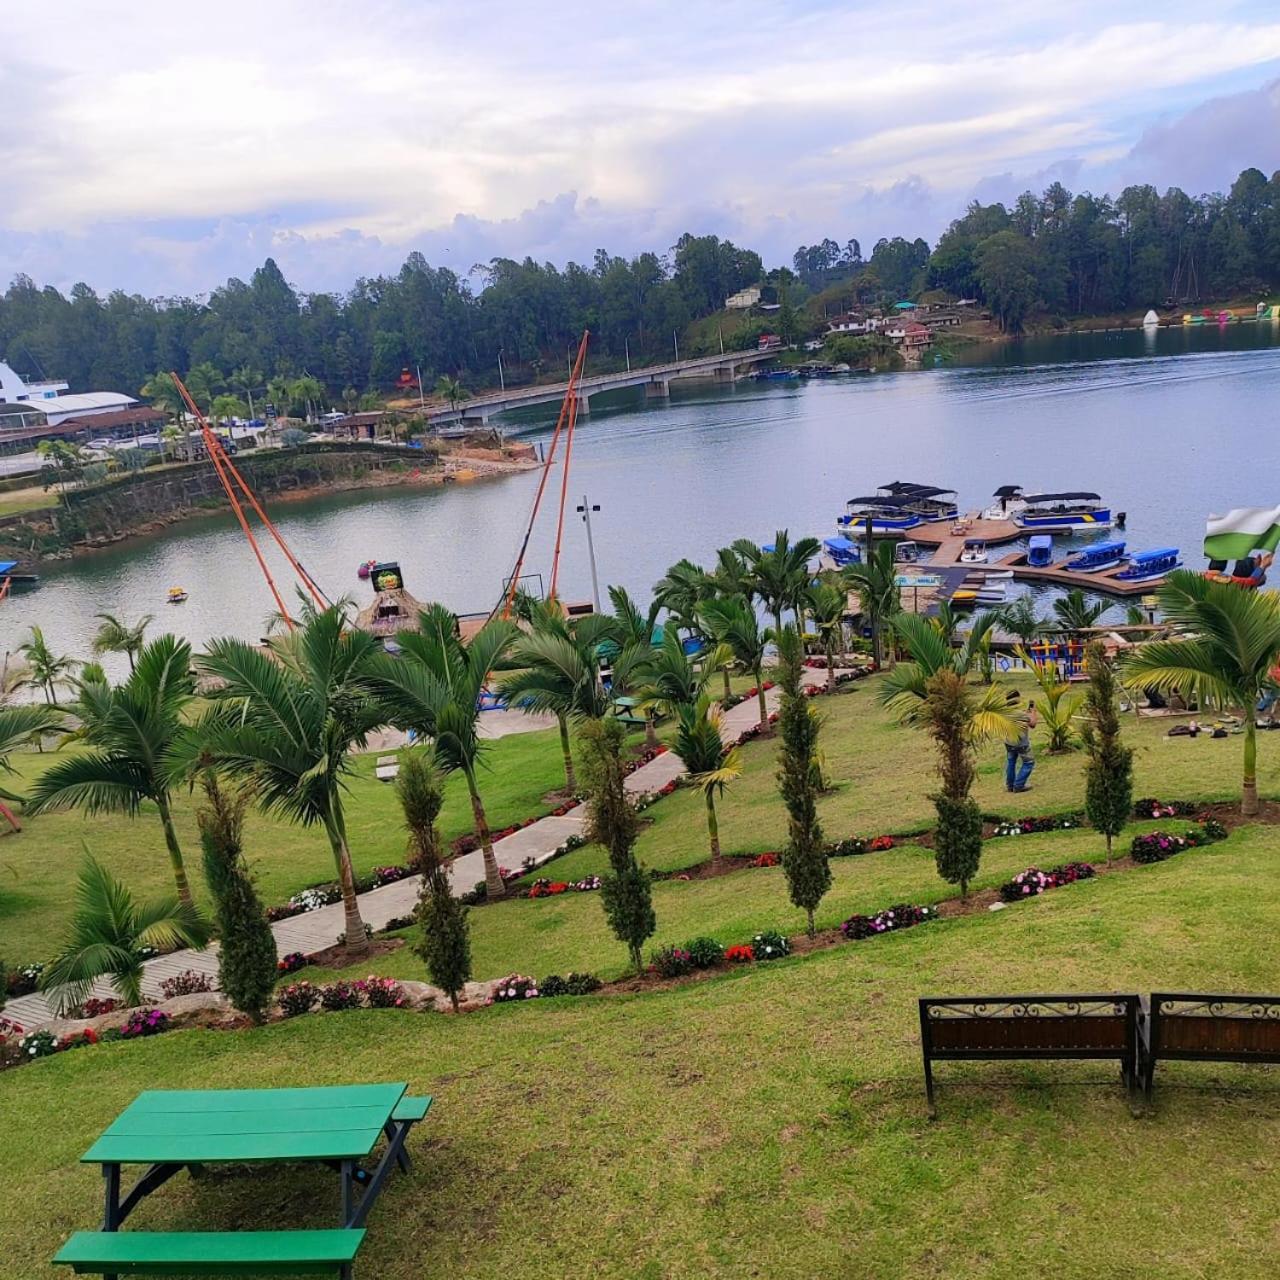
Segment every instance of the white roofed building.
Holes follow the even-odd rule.
[[[9,425],[15,428],[32,427],[43,423],[54,427],[69,418],[116,412],[137,405],[137,399],[117,392],[95,392],[64,394],[69,384],[64,381],[26,381],[4,362],[0,362],[0,431]]]

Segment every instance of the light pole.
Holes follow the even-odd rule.
[[[629,337],[624,337],[624,344],[626,359],[626,364],[627,372],[631,373],[631,366],[629,352]]]
[[[505,393],[505,381],[502,360],[502,352],[500,348],[497,357],[498,369],[500,381],[500,387],[503,393]]]
[[[591,523],[591,514],[600,512],[599,504],[590,504],[586,495],[583,495],[582,504],[577,506],[576,510],[582,517],[586,529],[592,585],[594,606],[597,613],[602,611]]]
[[[416,365],[416,369],[420,400],[420,409],[425,413],[425,400],[420,365]]]
[[[673,330],[673,340],[675,355],[675,360],[678,364],[680,357],[679,358],[678,340],[678,334]]]

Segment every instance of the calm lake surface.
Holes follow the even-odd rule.
[[[1127,517],[1130,549],[1177,544],[1191,567],[1200,566],[1205,515],[1234,506],[1280,503],[1280,325],[1249,324],[1096,335],[1070,335],[976,348],[961,361],[933,370],[793,384],[743,382],[731,388],[674,389],[670,404],[643,404],[631,395],[595,399],[575,438],[569,500],[600,504],[593,526],[601,583],[622,583],[643,600],[667,566],[684,555],[701,562],[736,536],[769,541],[777,528],[828,537],[846,499],[898,478],[955,487],[963,510],[984,506],[997,485],[1096,490]],[[332,596],[349,591],[363,605],[371,588],[356,579],[356,565],[371,557],[400,560],[411,593],[467,613],[491,607],[511,566],[531,508],[538,472],[442,489],[355,494],[274,508],[279,526],[298,556]],[[43,586],[0,607],[0,652],[12,650],[37,623],[57,651],[86,655],[98,612],[147,613],[198,645],[215,635],[261,636],[273,603],[248,546],[230,516],[201,519],[163,535],[47,568]],[[573,513],[566,519],[560,595],[590,598],[585,530]],[[525,567],[549,577],[553,537],[553,503],[545,503]],[[505,423],[533,441],[548,439],[553,413]],[[178,583],[191,593],[184,605],[167,606],[166,591]],[[290,579],[278,553],[271,563],[282,585]]]

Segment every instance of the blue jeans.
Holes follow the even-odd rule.
[[[1006,786],[1008,790],[1016,791],[1024,788],[1035,764],[1034,759],[1029,755],[1024,756],[1018,747],[1006,745]]]

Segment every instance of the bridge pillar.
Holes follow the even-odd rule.
[[[576,414],[578,417],[589,416],[590,412],[590,399],[589,395],[579,392],[575,393],[576,407]]]
[[[656,379],[645,384],[645,394],[648,399],[656,398],[669,399],[670,395],[670,379]]]
[[[734,365],[722,365],[716,367],[714,371],[714,379],[716,383],[724,383],[733,384],[736,379]]]

